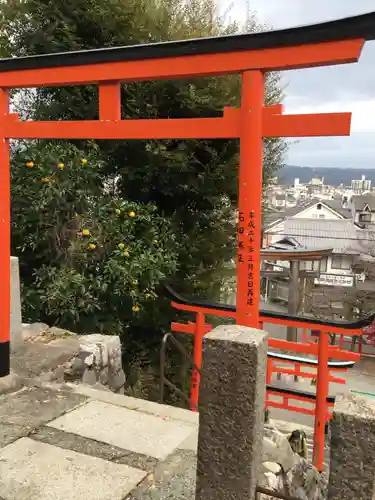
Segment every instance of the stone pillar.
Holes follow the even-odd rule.
[[[234,325],[222,325],[206,335],[204,339],[203,366],[201,381],[199,409],[199,431],[196,500],[253,500],[261,465],[265,395],[265,380],[267,353],[267,333],[260,330]]]
[[[10,294],[10,337],[11,345],[15,346],[14,345],[22,342],[22,321],[21,306],[20,287],[19,264],[18,258],[12,256],[10,259],[11,287]]]
[[[331,427],[331,456],[328,500],[373,500],[375,496],[375,399],[349,394],[336,399]]]

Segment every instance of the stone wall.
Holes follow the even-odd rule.
[[[26,359],[25,345],[32,344],[32,350],[38,360],[38,343],[41,347],[40,351],[46,350],[47,345],[61,351],[62,356],[66,345],[66,358],[72,359],[65,363],[64,379],[78,381],[91,385],[99,384],[117,392],[123,392],[125,377],[122,368],[121,347],[120,338],[115,336],[96,334],[80,336],[68,331],[41,323],[37,323],[29,325],[22,323],[20,287],[19,264],[18,258],[12,256],[10,260],[11,280],[11,303],[10,318],[11,328],[10,335],[12,350],[16,356],[17,351],[25,354]],[[51,364],[51,372],[62,372],[56,369],[55,364]]]
[[[122,369],[121,352],[121,345],[119,336],[109,336],[98,334],[94,334],[80,337],[80,348],[76,357],[70,362],[70,366],[65,370],[65,380],[79,380],[86,384],[91,385],[101,384],[108,387],[115,392],[123,393],[123,388],[125,381],[125,376]]]
[[[66,381],[80,382],[94,386],[105,387],[115,392],[123,392],[125,377],[122,367],[121,345],[119,336],[96,334],[78,336],[72,332],[55,327],[50,327],[42,322],[24,326],[22,335],[24,346],[30,345],[26,353],[22,349],[21,356],[25,356],[32,354],[35,359],[40,353],[43,358],[50,358],[51,363],[49,373],[44,375],[44,380],[57,380],[62,378]],[[60,358],[60,366],[56,366]],[[57,359],[54,363],[52,358]]]

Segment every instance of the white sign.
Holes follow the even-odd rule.
[[[325,274],[321,274],[319,278],[315,278],[314,281],[315,284],[330,286],[334,286],[351,287],[354,285],[354,279],[353,275],[343,275]],[[360,281],[361,282],[365,281],[365,277],[364,274],[355,274],[356,282]]]
[[[314,283],[316,284],[330,286],[338,286],[349,287],[353,286],[353,276],[349,275],[341,275],[325,274],[321,274],[319,278],[315,278]]]

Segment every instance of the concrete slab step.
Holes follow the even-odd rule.
[[[54,428],[115,446],[133,452],[144,454],[162,460],[166,458],[184,441],[193,433],[194,429],[189,424],[142,413],[99,401],[90,401],[90,402],[54,420],[47,425]]]
[[[83,498],[90,498],[90,500],[121,500],[135,488],[146,475],[144,471],[83,454],[53,446],[27,438],[22,438],[0,450],[0,495],[6,500],[52,500],[79,500]]]

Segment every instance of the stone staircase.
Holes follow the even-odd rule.
[[[174,484],[177,489],[185,491],[185,498],[194,499],[195,469],[195,458],[197,442],[197,415],[189,411],[136,399],[92,388],[82,384],[48,384],[41,387],[28,387],[0,397],[0,500],[77,500],[87,496],[91,500],[117,500],[154,498],[160,500],[166,498],[171,487],[171,478],[175,478]],[[190,474],[184,473],[189,468]]]
[[[0,500],[78,500],[85,496],[93,500],[166,500],[172,498],[183,500],[193,500],[195,495],[196,454],[198,434],[198,414],[185,410],[95,389],[83,384],[60,384],[50,383],[40,387],[27,387],[13,393],[0,396]],[[286,422],[271,422],[286,434],[297,427]],[[304,429],[307,433],[310,456],[312,456],[312,430]]]

